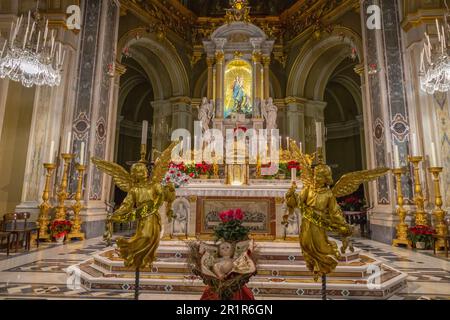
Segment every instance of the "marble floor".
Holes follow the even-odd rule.
[[[124,300],[133,298],[132,293],[116,292],[89,292],[83,289],[75,289],[67,285],[68,279],[66,272],[69,267],[75,264],[86,260],[96,252],[105,248],[100,238],[79,242],[75,242],[60,246],[53,244],[41,244],[40,249],[34,248],[29,252],[12,253],[8,258],[4,252],[0,252],[0,299],[117,299]],[[450,300],[450,260],[441,253],[436,256],[432,252],[426,251],[419,252],[391,246],[365,239],[355,239],[354,245],[359,248],[383,261],[388,265],[408,274],[408,285],[404,290],[390,298],[394,300]],[[199,300],[199,295],[185,295],[142,294],[140,299],[149,299]]]

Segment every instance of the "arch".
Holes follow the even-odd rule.
[[[336,56],[333,56],[333,51],[335,55],[343,52],[344,48],[350,48],[355,46],[360,63],[363,56],[363,50],[362,41],[360,35],[355,31],[345,27],[337,27],[333,34],[319,41],[312,38],[305,43],[293,64],[289,74],[287,83],[286,96],[308,97],[308,93],[311,100],[322,100],[326,84],[334,70],[333,66],[337,67],[342,60]],[[316,76],[314,81],[315,71],[320,72],[317,70],[322,70],[320,77]],[[327,62],[328,68],[317,64]],[[320,84],[311,89],[311,86],[317,83]]]
[[[156,56],[166,70],[169,76],[172,87],[171,96],[189,96],[190,93],[189,80],[186,69],[175,47],[167,38],[159,39],[156,35],[146,32],[145,28],[137,28],[127,32],[119,41],[117,50],[120,52],[126,47],[132,49],[135,47],[145,48]],[[136,37],[137,34],[142,34],[140,38]],[[135,50],[131,52],[135,54]]]
[[[263,30],[257,26],[251,23],[239,22],[232,22],[234,23],[225,24],[216,29],[211,35],[211,39],[220,38],[226,38],[232,34],[238,33],[240,34],[244,34],[250,37],[255,38],[261,38],[266,41],[267,36]]]

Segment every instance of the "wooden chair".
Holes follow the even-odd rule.
[[[33,232],[37,232],[39,235],[39,229],[34,223],[30,226],[28,221],[32,215],[27,212],[22,212],[20,213],[12,213],[4,215],[3,220],[3,232],[9,232],[12,237],[12,242],[15,246],[15,252],[17,252],[19,244],[21,238],[25,243],[25,249],[29,252],[31,245],[31,236]],[[39,246],[39,238],[37,241],[37,246]]]
[[[449,249],[450,239],[450,235],[445,236],[447,237],[436,235],[437,234],[433,235],[433,251],[435,256],[437,251],[436,248],[436,242],[439,240],[443,240],[444,242],[444,250],[447,258],[449,257],[448,253]]]
[[[3,242],[5,238],[7,241],[7,246],[6,248],[7,256],[9,256],[9,252],[11,243],[11,234],[10,232],[6,232],[0,231],[0,246],[3,246]],[[0,220],[0,230],[3,230],[3,224]]]

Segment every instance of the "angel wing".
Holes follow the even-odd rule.
[[[123,191],[128,193],[132,187],[133,182],[130,174],[121,166],[115,163],[103,160],[96,158],[92,158],[92,161],[99,170],[112,177],[114,182],[117,187]]]
[[[357,191],[359,187],[362,183],[371,181],[383,176],[390,170],[386,168],[378,168],[378,169],[355,172],[350,173],[343,176],[341,178],[335,185],[332,190],[333,193],[336,198],[343,197],[351,194]]]
[[[151,182],[152,183],[157,183],[157,184],[161,183],[161,182],[168,170],[169,164],[172,158],[172,152],[175,147],[181,142],[178,141],[174,141],[176,142],[172,142],[170,146],[165,150],[155,162],[154,168],[152,173]]]
[[[309,156],[302,153],[299,148],[295,141],[291,141],[290,144],[291,154],[291,158],[294,159],[299,162],[299,163],[301,167],[301,179],[304,185],[309,186],[313,185],[314,181],[314,175],[312,167],[312,161],[314,157]]]

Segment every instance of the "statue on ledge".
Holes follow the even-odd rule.
[[[214,108],[213,101],[209,101],[205,96],[202,101],[202,103],[199,109],[198,118],[199,120],[202,124],[202,128],[203,132],[205,132],[209,130],[209,126],[212,119],[213,119],[214,113]]]
[[[390,170],[385,168],[350,173],[345,175],[332,187],[333,183],[331,168],[323,163],[321,149],[318,153],[319,162],[317,166],[313,167],[312,162],[312,157],[302,154],[295,142],[291,142],[291,149],[294,159],[299,162],[302,168],[302,174],[301,178],[304,187],[299,195],[296,191],[297,187],[295,181],[285,197],[289,213],[283,217],[284,224],[288,224],[288,217],[295,213],[295,209],[299,208],[303,218],[300,233],[300,243],[303,255],[308,268],[314,274],[314,278],[317,282],[320,277],[324,277],[335,270],[341,254],[345,254],[348,247],[353,251],[348,239],[353,233],[352,227],[346,222],[341,209],[335,199],[354,193],[362,183],[371,181],[386,174]],[[340,253],[336,243],[328,239],[327,232],[335,233],[343,237]]]
[[[270,98],[265,101],[261,101],[261,111],[264,118],[266,122],[266,129],[269,131],[273,129],[277,129],[277,121],[278,107],[273,104],[273,100],[274,99]]]
[[[133,165],[129,174],[124,168],[117,164],[94,158],[92,160],[99,170],[104,172],[112,177],[115,184],[123,191],[128,193],[120,208],[112,215],[111,222],[126,222],[138,220],[138,224],[136,234],[130,239],[118,239],[117,243],[120,250],[120,256],[124,259],[125,267],[132,267],[137,270],[150,266],[156,260],[156,251],[159,245],[161,229],[161,219],[159,210],[164,203],[168,203],[166,213],[170,223],[173,217],[172,204],[175,199],[175,189],[174,185],[162,186],[161,182],[171,161],[172,151],[179,142],[174,142],[162,154],[156,161],[155,166],[150,180],[146,163],[140,162]]]

